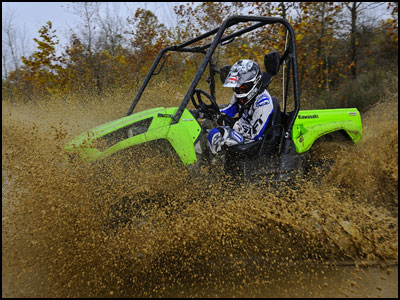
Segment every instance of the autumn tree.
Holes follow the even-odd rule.
[[[227,17],[234,15],[242,14],[243,10],[247,3],[239,2],[192,2],[190,3],[181,4],[174,7],[175,14],[177,15],[177,25],[173,37],[178,42],[183,42],[193,38],[201,34],[219,27]],[[242,41],[240,45],[234,41],[231,47],[217,47],[217,48],[213,57],[213,63],[218,66],[221,66],[227,64],[232,64],[239,56],[239,52],[242,53],[246,51],[240,48],[241,46],[247,43]],[[199,54],[195,54],[186,54],[184,59],[186,65],[192,68],[192,73],[198,68],[199,60]],[[198,43],[203,45],[212,41],[213,36],[212,36]],[[225,32],[225,35],[229,34],[232,30],[228,28]]]
[[[62,58],[62,62],[65,67],[60,75],[64,83],[63,85],[67,91],[79,91],[86,88],[91,88],[89,74],[92,74],[88,69],[86,61],[86,56],[84,48],[79,38],[74,34],[72,34],[69,43],[66,47],[63,53]]]
[[[396,45],[397,50],[398,48],[398,2],[389,2],[387,5],[387,9],[390,10],[391,16],[391,18],[388,18],[386,22],[389,25],[386,27],[387,33]]]
[[[89,84],[88,87],[94,87],[99,95],[103,90],[103,80],[102,67],[99,63],[99,61],[96,57],[99,50],[98,36],[98,19],[99,13],[98,13],[101,3],[95,2],[72,2],[67,4],[67,9],[74,14],[80,17],[80,22],[77,27],[77,29],[72,30],[72,34],[78,38],[83,48],[84,52],[83,51],[84,58],[82,61],[87,71],[86,76],[89,80]]]
[[[40,35],[39,39],[35,38],[33,39],[36,44],[36,49],[29,58],[22,56],[22,61],[24,65],[22,68],[22,76],[24,80],[32,83],[33,87],[51,93],[56,92],[59,87],[58,74],[62,67],[59,62],[60,60],[56,53],[56,46],[59,42],[56,35],[56,30],[52,29],[52,22],[48,21],[39,31]]]
[[[138,8],[133,17],[128,17],[127,20],[130,28],[125,31],[132,55],[129,58],[129,63],[135,76],[136,83],[138,84],[141,75],[144,75],[145,67],[150,65],[160,50],[168,44],[168,31],[164,25],[158,22],[158,18],[149,10]]]
[[[269,52],[278,50],[282,55],[285,48],[286,37],[287,33],[283,25],[277,24],[272,26],[264,27],[261,30],[250,33],[252,42],[250,47],[258,52],[256,55],[260,61],[263,61],[263,56]],[[250,14],[274,17],[280,17],[285,19],[289,19],[289,22],[292,23],[292,16],[294,15],[297,4],[293,2],[252,2],[251,4],[252,8]]]

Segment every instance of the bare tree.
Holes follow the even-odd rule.
[[[29,38],[27,34],[27,30],[26,26],[20,28],[14,23],[15,17],[15,11],[7,8],[3,9],[2,28],[2,78],[8,78],[8,73],[12,71],[18,71],[21,64],[21,57],[26,55],[30,50],[30,47],[28,47],[28,42]]]
[[[371,13],[376,9],[385,4],[381,2],[345,2],[345,6],[350,13],[350,48],[351,70],[352,77],[354,80],[357,76],[357,51],[358,47],[357,46],[358,42],[357,40],[357,36],[359,32],[360,20],[362,13],[367,12]]]
[[[81,18],[82,22],[81,24],[78,24],[78,32],[73,32],[82,42],[86,50],[90,55],[94,52],[93,48],[95,44],[97,24],[96,23],[98,20],[98,12],[100,3],[96,2],[71,2],[66,5],[67,10]]]
[[[112,11],[110,10],[109,3],[106,4],[104,11],[98,10],[98,19],[100,27],[100,32],[98,42],[100,48],[110,50],[111,54],[114,55],[119,44],[121,44],[123,40],[123,30],[124,26],[122,18],[119,14],[119,3],[112,3]]]
[[[12,65],[14,70],[18,69],[20,58],[17,47],[17,29],[14,23],[15,13],[14,11],[9,11],[9,13],[6,13],[4,18],[2,18],[2,49],[3,47],[2,55],[3,63],[2,61],[3,67],[3,71],[7,73],[2,75],[7,76],[9,70],[10,64]]]

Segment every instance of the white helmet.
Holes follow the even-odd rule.
[[[239,103],[245,106],[248,106],[259,92],[260,85],[262,74],[261,70],[257,63],[251,60],[247,59],[243,59],[238,61],[232,66],[223,86],[226,87],[232,87],[236,98]]]

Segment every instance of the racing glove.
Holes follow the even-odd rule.
[[[224,126],[228,126],[232,128],[237,120],[226,115],[222,115],[218,118],[217,123],[219,125]]]

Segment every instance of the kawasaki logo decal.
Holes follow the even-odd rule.
[[[312,119],[319,118],[318,114],[314,114],[312,115],[299,115],[298,118],[301,119]]]

